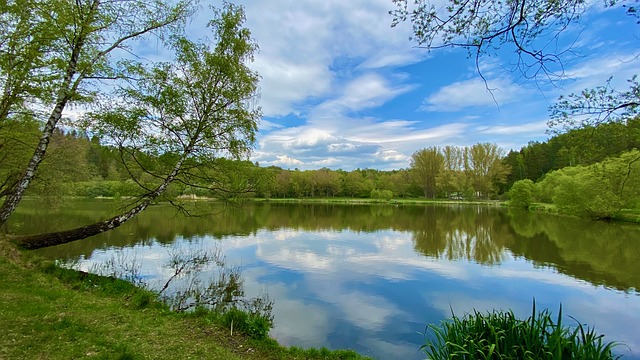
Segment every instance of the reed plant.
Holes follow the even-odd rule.
[[[589,328],[577,321],[573,327],[564,325],[561,304],[555,323],[548,309],[537,313],[534,301],[532,315],[526,320],[517,319],[512,311],[495,311],[484,313],[474,311],[462,317],[453,316],[452,320],[444,321],[440,326],[428,325],[426,333],[427,341],[421,348],[430,359],[616,359],[620,357],[613,354],[613,349],[618,343],[604,341],[603,335],[598,335],[593,328]]]

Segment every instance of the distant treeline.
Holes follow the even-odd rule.
[[[277,167],[262,167],[249,161],[234,161],[223,159],[207,159],[205,172],[214,171],[223,173],[221,188],[239,189],[233,196],[239,195],[272,198],[339,197],[390,199],[426,197],[439,198],[494,198],[506,193],[516,181],[526,179],[537,181],[543,178],[548,172],[570,166],[592,164],[634,148],[640,148],[640,119],[636,118],[625,123],[602,124],[597,127],[574,130],[555,136],[544,142],[532,142],[518,151],[511,151],[507,154],[494,144],[487,143],[466,147],[425,148],[414,152],[410,168],[388,171],[361,169],[347,171],[324,168],[315,170],[288,170]],[[151,174],[134,170],[124,165],[132,159],[97,139],[76,131],[57,131],[52,138],[48,154],[29,190],[31,195],[54,198],[63,195],[98,197],[136,196],[144,192],[144,184],[153,184],[156,180]],[[25,164],[37,139],[39,123],[22,121],[10,123],[0,129],[0,196],[13,185],[22,170],[18,164]],[[210,196],[209,190],[183,185],[179,181],[171,186],[168,197],[183,195]],[[137,154],[135,161],[145,162],[145,168],[162,169],[166,161],[161,154]],[[194,166],[198,166],[198,159],[193,159]]]
[[[510,151],[504,159],[505,164],[511,168],[511,172],[507,179],[504,190],[509,188],[518,180],[528,179],[535,181],[542,179],[544,175],[554,170],[558,170],[568,166],[589,165],[602,161],[610,157],[618,157],[621,153],[635,149],[640,149],[640,117],[623,122],[607,123],[594,127],[586,127],[569,131],[555,136],[544,142],[531,142],[518,151]]]

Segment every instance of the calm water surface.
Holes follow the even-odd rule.
[[[349,348],[378,359],[423,359],[419,349],[427,323],[438,323],[454,313],[460,315],[473,310],[511,309],[520,317],[529,317],[534,297],[539,309],[546,307],[556,313],[561,303],[564,313],[592,326],[607,339],[626,343],[617,350],[629,359],[640,358],[640,227],[579,220],[491,207],[465,206],[316,205],[248,203],[239,208],[223,210],[221,205],[201,204],[210,215],[197,218],[184,218],[168,206],[155,206],[116,231],[73,243],[39,251],[45,256],[60,259],[79,259],[84,269],[123,254],[141,263],[141,275],[151,283],[160,284],[171,275],[165,266],[172,249],[187,247],[202,249],[221,247],[227,255],[228,263],[241,266],[248,295],[256,295],[265,290],[275,302],[275,326],[270,335],[282,344],[309,347]],[[11,221],[7,231],[14,233],[57,230],[89,223],[117,210],[115,202],[72,202],[57,212],[28,202]]]

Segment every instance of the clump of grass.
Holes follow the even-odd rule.
[[[589,328],[576,321],[577,325],[572,328],[562,324],[562,305],[560,309],[556,321],[552,319],[550,312],[546,309],[537,313],[534,301],[532,315],[526,320],[517,319],[513,312],[497,311],[482,313],[475,311],[460,318],[454,315],[452,320],[444,322],[439,326],[430,324],[427,328],[435,336],[420,348],[432,359],[594,359],[616,359],[621,356],[614,356],[612,350],[617,344],[613,342],[605,342],[602,335],[596,334],[593,328]]]

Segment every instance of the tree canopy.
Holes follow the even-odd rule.
[[[192,1],[179,1],[173,4],[161,0],[145,1],[126,0],[116,1],[92,0],[8,0],[0,3],[0,27],[2,34],[0,40],[0,85],[2,92],[0,99],[0,126],[16,120],[18,116],[31,116],[44,124],[38,141],[28,162],[21,166],[21,175],[8,192],[0,209],[0,226],[6,221],[20,201],[46,154],[51,137],[58,125],[67,105],[90,102],[99,92],[99,81],[123,76],[118,66],[111,61],[110,54],[118,49],[128,51],[128,43],[133,39],[152,33],[161,36],[173,27],[179,27],[193,10]]]
[[[601,3],[581,0],[518,0],[512,1],[490,0],[446,0],[444,4],[427,0],[392,0],[397,7],[389,13],[393,16],[392,27],[409,20],[413,27],[413,38],[418,45],[429,50],[441,48],[454,47],[467,49],[470,56],[474,57],[478,73],[484,78],[481,63],[482,58],[512,54],[517,58],[512,69],[527,78],[538,80],[541,75],[552,81],[565,77],[563,59],[575,55],[574,45],[579,34],[572,39],[563,38],[573,24],[577,23],[586,10],[598,6],[622,6],[631,17],[637,20],[636,2],[614,0]],[[558,133],[581,126],[594,126],[609,122],[623,122],[638,115],[640,108],[640,87],[636,75],[628,79],[629,88],[625,90],[613,88],[610,80],[605,84],[561,97],[551,108],[551,118],[548,123],[552,132]]]
[[[196,43],[179,34],[173,35],[168,41],[169,48],[176,54],[173,61],[148,65],[128,61],[126,71],[127,78],[114,93],[103,97],[84,118],[84,126],[92,133],[109,142],[117,149],[120,159],[130,178],[143,190],[128,210],[112,218],[76,229],[22,238],[21,243],[24,247],[35,248],[54,245],[88,237],[115,228],[135,216],[164,194],[172,183],[176,182],[194,187],[200,187],[216,191],[226,191],[229,184],[220,181],[220,172],[215,169],[219,157],[241,158],[247,155],[255,139],[260,111],[255,105],[259,76],[247,66],[257,48],[248,29],[243,26],[245,19],[243,8],[226,3],[223,9],[214,9],[213,19],[209,24],[214,37],[211,43]],[[231,184],[231,192],[244,188],[245,184]]]

